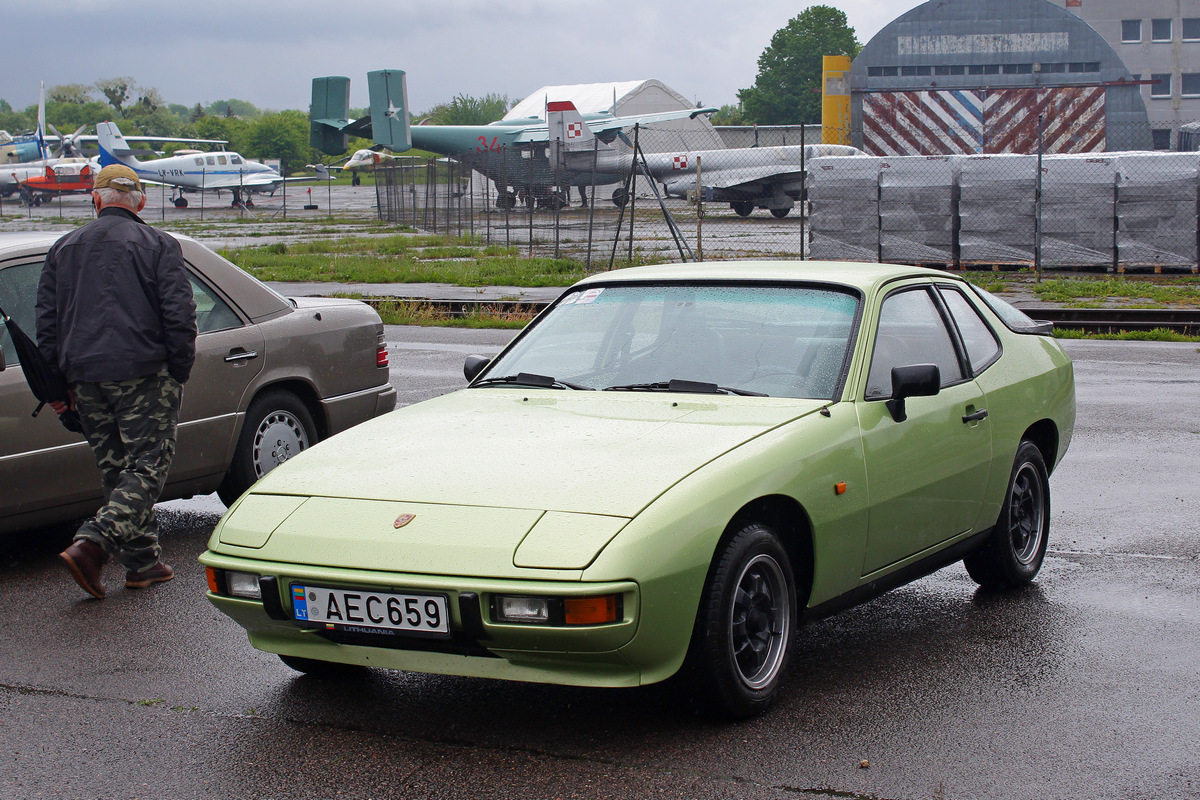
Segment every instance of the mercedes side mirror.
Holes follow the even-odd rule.
[[[463,369],[464,375],[468,383],[472,382],[483,370],[489,364],[491,359],[478,355],[471,355],[466,358]]]
[[[938,395],[940,388],[940,370],[935,364],[919,364],[891,368],[892,386],[892,397],[885,403],[895,422],[902,422],[907,419],[905,399],[909,397]]]

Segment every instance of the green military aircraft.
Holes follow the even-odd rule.
[[[348,120],[350,78],[336,76],[313,78],[310,137],[311,145],[329,155],[339,155],[347,151],[349,135],[373,139],[376,145],[398,153],[415,148],[455,158],[494,181],[498,190],[497,206],[512,208],[520,198],[527,204],[559,208],[567,204],[567,196],[560,191],[575,185],[582,193],[587,186],[623,182],[625,172],[593,175],[594,169],[566,169],[552,153],[553,145],[579,135],[580,130],[553,131],[545,118],[533,117],[469,126],[409,125],[405,72],[400,69],[368,72],[369,116]],[[718,110],[710,107],[617,117],[609,113],[581,115],[581,121],[601,143],[610,143],[626,128],[672,120],[689,119]],[[623,190],[618,189],[612,198],[619,205],[624,202]]]

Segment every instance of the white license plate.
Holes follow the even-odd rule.
[[[296,620],[342,630],[369,628],[435,636],[448,636],[450,632],[448,606],[446,596],[357,590],[293,584],[291,588],[293,615]]]

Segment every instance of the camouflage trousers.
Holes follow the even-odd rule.
[[[156,564],[161,553],[154,507],[163,489],[174,454],[182,386],[163,370],[158,374],[130,380],[109,382],[75,382],[71,386],[86,438],[93,451],[99,468],[106,504],[81,526],[74,538],[92,541],[118,560],[129,571],[139,571]]]

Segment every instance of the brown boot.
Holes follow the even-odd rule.
[[[98,599],[103,599],[107,593],[102,578],[103,567],[108,560],[108,556],[100,546],[89,540],[81,539],[74,541],[67,549],[58,555],[79,586]]]
[[[137,589],[145,588],[154,583],[170,581],[174,576],[174,571],[170,566],[160,561],[150,567],[140,571],[127,571],[125,584],[126,588]]]

